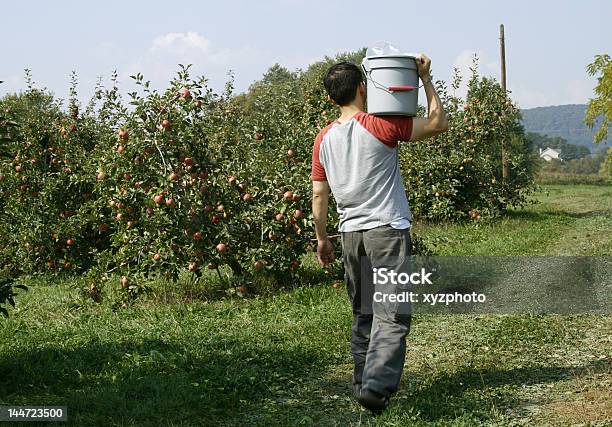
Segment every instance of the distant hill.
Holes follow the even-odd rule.
[[[566,105],[543,107],[539,107],[521,110],[523,118],[523,125],[526,132],[535,132],[553,137],[558,136],[564,138],[568,143],[576,145],[588,147],[592,152],[597,151],[599,147],[603,146],[603,142],[597,145],[593,143],[593,137],[596,127],[593,131],[583,124],[583,120],[586,108],[585,104],[572,104]],[[610,146],[610,138],[606,143]]]

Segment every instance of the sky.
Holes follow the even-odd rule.
[[[434,78],[449,81],[455,66],[467,74],[474,52],[480,57],[480,74],[499,78],[499,25],[504,23],[506,40],[507,86],[521,108],[588,102],[597,80],[588,76],[585,69],[597,53],[612,53],[612,0],[520,0],[508,1],[462,0],[413,1],[309,0],[144,1],[110,0],[92,2],[63,0],[45,1],[22,0],[0,2],[0,40],[4,41],[0,66],[0,96],[25,89],[24,69],[29,68],[37,85],[48,89],[61,98],[67,98],[71,71],[76,71],[79,79],[79,99],[88,100],[99,77],[107,85],[113,70],[117,70],[123,91],[134,89],[129,76],[139,72],[157,88],[163,88],[178,69],[178,64],[193,64],[192,74],[206,76],[214,89],[222,90],[229,70],[234,71],[236,91],[244,91],[272,65],[278,63],[292,70],[303,68],[327,55],[356,50],[385,39],[407,52],[423,52],[431,58]],[[458,94],[465,94],[464,86]]]

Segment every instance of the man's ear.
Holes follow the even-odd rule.
[[[358,89],[359,93],[363,96],[365,95],[366,89],[364,82],[361,82],[359,85]]]

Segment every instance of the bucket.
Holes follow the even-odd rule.
[[[362,66],[367,82],[367,109],[369,114],[384,115],[397,115],[416,116],[417,111],[419,78],[415,56],[409,55],[386,55],[382,56],[371,56],[363,59]]]

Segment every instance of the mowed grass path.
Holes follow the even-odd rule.
[[[253,298],[231,298],[206,301],[175,301],[160,305],[147,298],[126,309],[112,310],[109,301],[100,305],[81,299],[73,287],[78,280],[30,280],[31,291],[21,294],[9,320],[0,320],[0,404],[25,405],[55,404],[68,406],[70,425],[171,425],[175,426],[370,425],[541,425],[602,424],[612,422],[612,316],[418,316],[412,324],[403,383],[388,412],[376,418],[361,410],[350,395],[351,358],[349,345],[351,316],[345,289],[334,289],[312,263],[305,267],[319,285],[290,284],[291,290]],[[512,213],[499,221],[458,225],[418,225],[420,231],[439,239],[438,250],[443,255],[611,255],[612,191],[609,187],[557,186],[537,196],[541,203]]]

